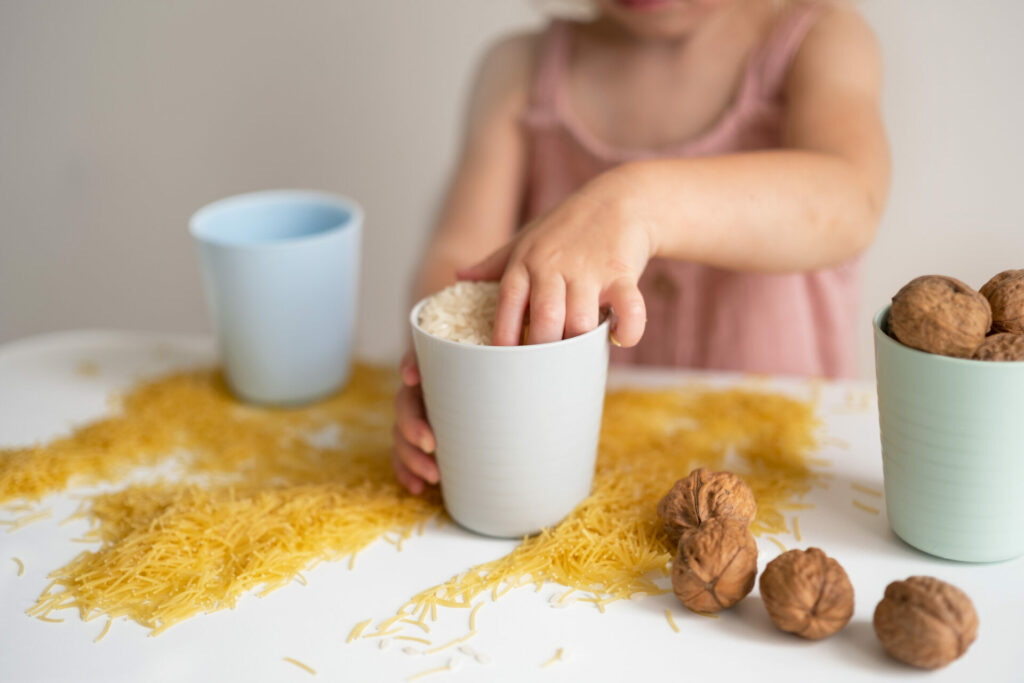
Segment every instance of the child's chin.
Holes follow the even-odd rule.
[[[636,20],[622,19],[620,23],[626,31],[637,38],[647,40],[682,40],[691,35],[694,29],[694,22],[686,21],[650,21],[658,15],[653,13]]]
[[[692,32],[695,27],[710,9],[707,2],[695,2],[680,0],[606,0],[605,8],[608,15],[630,32],[640,38],[661,39],[677,39],[684,38]]]

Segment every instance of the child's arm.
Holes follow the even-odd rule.
[[[623,165],[599,176],[480,265],[462,272],[468,278],[495,278],[503,275],[494,343],[510,345],[518,342],[523,310],[530,304],[530,344],[553,340],[593,328],[601,305],[611,305],[617,313],[616,339],[625,346],[638,342],[645,323],[643,303],[636,285],[649,257],[659,256],[689,260],[732,269],[777,272],[811,270],[832,266],[853,258],[871,244],[887,193],[889,168],[887,145],[879,111],[880,59],[873,33],[854,11],[836,7],[820,19],[806,39],[787,77],[783,148],[707,158],[646,161]]]
[[[447,193],[435,231],[428,246],[413,288],[414,301],[454,282],[456,270],[476,261],[508,241],[515,231],[522,191],[525,159],[525,146],[519,124],[519,116],[525,110],[535,37],[522,35],[507,39],[493,46],[483,61],[472,90],[461,154]],[[396,423],[393,432],[393,464],[399,483],[416,495],[424,489],[424,480],[435,484],[438,480],[437,465],[430,453],[434,450],[434,437],[425,416],[414,354],[406,353],[401,366],[402,386],[395,400]]]
[[[478,260],[507,242],[514,234],[517,224],[525,171],[525,143],[519,119],[527,104],[527,87],[536,37],[532,35],[517,35],[505,39],[491,47],[478,70],[469,101],[461,152],[447,191],[437,223],[415,281],[413,294],[417,300],[455,282],[456,270]]]

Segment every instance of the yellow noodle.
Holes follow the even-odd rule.
[[[666,619],[671,628],[677,633],[681,632],[675,621],[670,609],[666,609],[665,612]]]
[[[283,657],[283,660],[292,664],[306,671],[312,675],[317,675],[316,670],[300,661],[290,657]]]
[[[386,630],[392,626],[397,622],[402,619],[404,615],[401,613],[399,613],[394,616],[384,620],[378,625],[377,630],[382,631]]]
[[[470,614],[469,621],[469,625],[470,631],[476,631],[476,620],[477,614],[482,607],[484,603],[481,602],[474,606]]]
[[[870,506],[864,504],[857,500],[853,500],[852,502],[854,506],[862,510],[871,514],[877,515],[880,513],[880,509]]]
[[[371,623],[372,619],[367,619],[363,621],[358,623],[354,626],[347,639],[345,643],[350,643],[361,635],[362,631]]]
[[[111,618],[108,618],[102,630],[99,634],[94,640],[94,643],[98,643],[106,636],[110,629],[113,621]]]
[[[12,533],[34,522],[49,518],[51,515],[51,510],[45,509],[21,517],[14,520],[0,520],[0,524],[9,525],[8,533]]]
[[[782,553],[788,552],[788,548],[780,541],[774,537],[768,537],[768,539],[776,545]]]
[[[851,488],[855,491],[876,497],[882,497],[883,493],[879,490],[874,488],[868,487],[858,483],[851,483]]]
[[[564,648],[560,647],[552,658],[542,664],[542,668],[546,668],[551,665],[557,662],[562,660],[564,652]]]
[[[418,642],[423,644],[430,645],[431,641],[426,639],[413,636],[407,636],[397,635],[396,639]]]
[[[598,608],[601,613],[606,613],[605,605],[609,601],[599,598],[581,598],[579,602],[590,602],[595,604]]]
[[[424,622],[419,620],[406,619],[402,619],[402,621],[418,627],[422,629],[424,632],[429,633],[430,629],[428,625]]]
[[[793,529],[795,538],[798,543],[802,541],[799,524],[799,517],[794,516],[793,521]]]
[[[449,664],[426,670],[410,676],[405,681],[412,681],[434,674],[452,669],[450,661]]]
[[[373,638],[384,637],[396,634],[401,633],[401,628],[384,631],[377,631],[373,633],[363,635],[362,638]]]
[[[459,601],[453,600],[448,600],[439,598],[434,601],[439,606],[453,608],[466,608],[470,607],[470,604]]]
[[[21,577],[24,573],[25,567],[23,562],[20,558],[16,557],[12,557],[12,559],[16,564],[18,568],[17,576]]]
[[[467,641],[476,635],[478,631],[472,631],[466,635],[448,642],[442,645],[424,651],[424,654],[431,654],[442,651],[457,644]]]

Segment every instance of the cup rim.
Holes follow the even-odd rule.
[[[993,361],[955,357],[932,353],[913,348],[900,342],[883,329],[882,322],[887,319],[891,309],[891,304],[887,304],[874,315],[873,324],[877,348],[880,336],[883,343],[888,343],[906,353],[916,354],[920,357],[927,357],[930,362],[968,366],[978,368],[990,368],[996,372],[1001,367],[1009,366],[1017,368],[1024,367],[1024,361]]]
[[[539,344],[527,344],[511,346],[501,346],[469,344],[441,338],[427,332],[418,324],[419,312],[431,296],[427,296],[415,304],[410,312],[409,321],[413,330],[436,342],[460,348],[470,352],[495,353],[532,353],[551,348],[583,343],[596,335],[602,334],[608,336],[610,328],[610,316],[607,317],[592,330],[570,338]]]
[[[364,212],[360,204],[350,197],[323,191],[295,189],[273,189],[249,192],[232,195],[211,202],[201,207],[192,214],[188,222],[189,233],[197,242],[240,250],[250,250],[257,251],[286,248],[293,245],[307,244],[332,238],[345,229],[357,229],[363,222]],[[256,201],[268,203],[290,201],[315,202],[348,212],[348,218],[323,230],[312,234],[275,240],[271,242],[238,242],[222,239],[202,231],[199,224],[218,212]]]

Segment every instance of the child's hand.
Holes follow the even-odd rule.
[[[434,435],[426,419],[420,384],[420,376],[414,352],[410,351],[403,358],[400,365],[402,386],[395,398],[395,409],[396,421],[393,431],[392,457],[395,474],[400,483],[413,494],[417,495],[423,492],[426,483],[435,484],[439,481],[439,473],[435,458],[431,454],[435,448]]]
[[[516,345],[520,339],[525,310],[529,308],[528,344],[551,342],[581,334],[597,327],[601,308],[610,306],[616,316],[612,338],[614,343],[627,347],[635,345],[642,336],[646,322],[645,305],[637,284],[647,262],[653,254],[652,236],[644,222],[629,214],[624,203],[614,199],[624,188],[612,186],[617,181],[606,176],[596,179],[544,216],[528,225],[506,245],[475,266],[459,271],[459,278],[474,280],[501,280],[493,340],[494,345]]]

